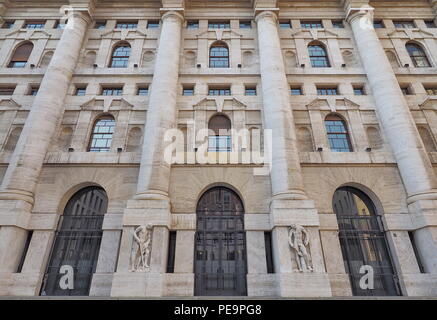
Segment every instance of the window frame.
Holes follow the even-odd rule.
[[[307,46],[308,54],[312,68],[330,68],[331,66],[328,53],[326,46],[320,43],[311,43]],[[317,54],[319,53],[324,53],[322,54]]]
[[[115,45],[112,51],[111,58],[109,65],[109,68],[115,68],[113,69],[122,68],[128,68],[129,66],[129,62],[132,51],[130,44],[126,42],[122,42]],[[127,53],[124,55],[116,55],[118,49],[121,49],[120,53]],[[115,63],[117,62],[121,62],[119,64]],[[128,50],[125,49],[128,48]]]
[[[351,139],[349,131],[346,120],[338,114],[328,114],[324,120],[324,124],[326,135],[329,145],[331,152],[353,152],[353,148]],[[347,144],[347,148],[338,148],[334,147],[334,140],[341,140]],[[330,127],[340,127],[340,125],[343,127],[344,131],[330,131]],[[344,138],[339,138],[340,135],[344,135]],[[334,122],[338,122],[337,124]]]
[[[428,68],[432,67],[431,61],[430,60],[425,50],[422,45],[415,42],[408,42],[405,46],[409,56],[415,68]]]
[[[109,114],[104,114],[106,115],[101,115],[97,117],[93,124],[90,136],[88,145],[87,152],[95,152],[99,153],[104,152],[111,152],[112,144],[116,126],[116,121],[113,116]],[[103,121],[108,121],[113,124],[110,126],[106,126],[106,122],[103,127],[108,127],[112,128],[112,132],[110,128],[108,133],[102,132],[96,132],[96,128],[98,127],[99,122]],[[94,141],[99,140],[106,140],[106,147],[93,147]],[[108,137],[95,138],[95,135],[110,136]],[[109,140],[109,146],[107,145]]]
[[[217,41],[213,43],[212,43],[209,49],[209,68],[230,68],[230,52],[229,47],[225,42],[221,41]],[[224,53],[223,55],[218,55],[213,51],[217,51],[217,53]],[[226,54],[224,51],[225,48],[226,52]],[[217,49],[219,50],[214,50]]]

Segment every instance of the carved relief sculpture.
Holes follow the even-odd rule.
[[[294,252],[297,265],[300,272],[312,272],[313,270],[311,255],[307,248],[309,244],[309,237],[308,233],[304,227],[298,224],[294,224],[290,226],[289,231],[288,240],[289,238],[289,244],[291,248]]]
[[[150,261],[152,241],[153,225],[149,223],[150,224],[140,226],[135,229],[133,235],[134,241],[132,250],[131,263],[131,272],[145,272],[149,271],[150,265]]]

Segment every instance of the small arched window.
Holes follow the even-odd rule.
[[[110,67],[113,68],[124,68],[128,67],[128,64],[131,52],[131,48],[129,44],[125,43],[116,46],[113,51],[111,59]]]
[[[330,65],[326,49],[323,45],[314,43],[315,44],[310,44],[308,47],[308,51],[312,67],[317,68],[330,67]]]
[[[23,68],[25,67],[27,63],[34,46],[33,45],[33,44],[29,42],[25,42],[27,43],[22,44],[16,48],[8,66],[10,68]]]
[[[227,45],[223,42],[217,42],[212,45],[210,49],[210,53],[209,64],[210,68],[228,68],[229,66],[229,50]]]
[[[115,125],[115,119],[111,116],[101,116],[95,123],[92,133],[90,141],[89,150],[91,152],[106,152],[110,151]]]
[[[405,46],[415,67],[431,67],[431,65],[427,56],[425,52],[422,48],[422,47],[417,44],[413,43],[409,43]]]
[[[347,130],[346,122],[342,118],[334,114],[330,114],[325,119],[325,126],[330,147],[331,151],[340,152],[352,152],[352,148],[348,131]]]
[[[221,115],[216,115],[211,118],[208,125],[209,133],[209,141],[208,150],[211,152],[227,152],[231,151],[231,122],[227,116]]]

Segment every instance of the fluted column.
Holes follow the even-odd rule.
[[[258,43],[260,59],[260,66],[263,101],[263,106],[264,128],[272,131],[272,144],[270,149],[272,153],[271,176],[273,198],[306,199],[303,189],[303,185],[295,132],[294,122],[290,102],[289,86],[286,77],[277,24],[277,17],[275,13],[271,11],[263,11],[256,16],[258,35]]]
[[[346,6],[348,20],[351,25],[357,46],[375,101],[377,114],[395,157],[407,194],[407,201],[411,213],[417,216],[421,222],[416,233],[416,241],[427,272],[437,272],[437,230],[435,224],[435,218],[437,201],[437,182],[433,168],[419,135],[407,103],[400,89],[399,84],[384,50],[374,29],[372,16],[373,8],[369,7],[354,8],[350,3]]]
[[[164,159],[164,151],[167,145],[164,141],[164,136],[167,130],[175,128],[177,112],[176,104],[180,54],[182,23],[184,19],[182,15],[175,11],[168,11],[162,17],[162,26],[150,95],[144,139],[140,170],[137,188],[137,194],[136,199],[140,199],[167,198],[169,185],[170,171],[170,163]]]
[[[25,226],[34,202],[34,193],[46,153],[62,117],[64,110],[64,102],[71,79],[78,60],[82,44],[91,18],[88,9],[76,10],[72,7],[68,7],[68,23],[57,46],[54,55],[41,83],[38,93],[31,108],[16,148],[11,158],[0,189],[0,214],[13,216],[11,226],[2,226],[0,230],[0,238],[2,242],[0,246],[0,271],[14,271],[26,237]]]

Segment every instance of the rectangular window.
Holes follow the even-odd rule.
[[[17,273],[21,273],[23,268],[28,250],[29,249],[33,234],[33,231],[28,231],[25,245],[23,249],[23,252],[21,257],[20,262],[17,268]]]
[[[37,21],[26,21],[24,27],[26,29],[43,29],[45,27],[45,23],[47,23],[43,20],[39,20]]]
[[[320,95],[338,95],[338,89],[335,87],[318,87],[317,90],[317,94]]]
[[[36,96],[39,90],[39,86],[32,86],[29,91],[28,95],[32,96]]]
[[[342,20],[333,20],[332,23],[333,28],[341,29],[344,28],[344,24]]]
[[[239,28],[242,29],[251,29],[251,21],[249,20],[240,20],[239,23]]]
[[[321,29],[323,28],[323,24],[322,21],[301,21],[301,28],[308,29]]]
[[[272,250],[272,233],[270,232],[264,232],[265,248],[266,253],[266,257],[267,273],[274,273],[274,266]]]
[[[401,90],[403,94],[404,95],[412,95],[411,89],[409,85],[403,85],[401,86]]]
[[[149,92],[148,87],[139,87],[137,93],[137,95],[142,96],[147,96]]]
[[[194,94],[194,86],[190,85],[192,86],[184,86],[183,89],[183,93],[182,91],[183,96],[193,96]]]
[[[199,21],[197,20],[190,20],[188,21],[187,22],[187,29],[198,29],[199,27]]]
[[[359,87],[354,87],[353,90],[354,90],[354,94],[357,96],[360,96],[365,95],[364,87],[358,86]]]
[[[170,231],[169,234],[168,256],[167,263],[166,273],[174,273],[175,263],[175,252],[176,246],[177,232],[175,231]]]
[[[373,24],[375,29],[380,29],[385,28],[384,24],[382,20],[375,20]]]
[[[211,29],[230,29],[230,21],[212,21],[208,22],[208,28]]]
[[[11,20],[9,21],[5,21],[2,26],[3,29],[10,29],[14,26],[15,22],[16,21],[11,21]]]
[[[77,96],[85,96],[86,94],[86,87],[76,87],[75,94]]]
[[[425,273],[425,272],[420,256],[418,251],[417,248],[414,236],[414,232],[413,231],[409,231],[408,233],[413,249],[417,263],[418,263],[419,269],[421,273]]]
[[[302,92],[302,88],[300,87],[291,87],[290,90],[291,95],[298,96],[296,95],[300,95],[304,94]]]
[[[425,89],[428,95],[437,95],[437,87],[426,87]]]
[[[116,25],[116,29],[136,29],[138,26],[138,21],[117,21]]]
[[[149,20],[147,26],[148,29],[158,29],[160,24],[159,21],[160,20]]]
[[[279,27],[282,29],[291,29],[292,25],[291,27],[291,22],[286,20],[282,20],[280,21],[279,22]]]
[[[0,87],[0,96],[9,96],[13,95],[13,94],[15,90],[15,86],[10,86],[6,87]]]
[[[245,90],[245,95],[248,96],[256,96],[257,94],[257,92],[256,87],[246,87]]]
[[[65,29],[65,27],[68,21],[58,21],[60,20],[56,21],[54,28],[57,29]]]
[[[108,96],[118,96],[122,95],[123,91],[123,88],[121,87],[106,87],[102,89],[101,95]]]
[[[414,28],[416,27],[413,21],[395,21],[397,20],[393,21],[394,26],[397,28],[409,29]]]
[[[96,21],[94,26],[94,30],[95,29],[101,30],[106,28],[106,21]]]
[[[230,87],[219,87],[217,88],[209,88],[209,92],[208,95],[213,96],[227,96],[231,95],[231,92]]]
[[[424,21],[428,29],[429,28],[437,28],[436,24],[434,20],[426,20]]]

